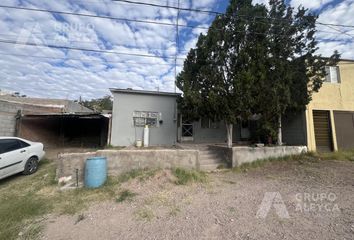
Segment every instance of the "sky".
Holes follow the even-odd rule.
[[[102,97],[110,93],[108,88],[131,88],[139,90],[155,90],[173,92],[175,88],[175,57],[177,52],[177,73],[181,71],[184,59],[189,49],[194,47],[200,33],[205,32],[215,16],[210,14],[187,11],[180,11],[178,21],[180,25],[196,26],[194,28],[178,27],[178,44],[176,44],[176,24],[178,12],[174,9],[154,7],[109,0],[69,0],[51,1],[29,0],[1,0],[0,8],[0,90],[5,91],[15,91],[28,96],[37,97],[72,99],[89,99]],[[354,0],[291,0],[286,2],[295,8],[301,5],[320,15],[318,22],[335,24],[354,25]],[[354,28],[336,27],[317,25],[318,52],[324,56],[329,56],[337,49],[345,59],[354,59]],[[180,7],[224,12],[230,0],[180,0]],[[10,6],[52,10],[56,12],[73,12],[82,14],[114,17],[116,19],[109,19],[67,15],[63,14],[4,8]],[[173,6],[177,6],[177,0],[131,0],[134,1]],[[128,21],[123,19],[147,21],[163,24],[157,24]],[[267,0],[252,0],[256,3],[267,4]],[[64,48],[53,48],[45,46],[63,46]],[[91,49],[100,51],[85,51],[81,49]],[[29,46],[22,43],[33,44]]]

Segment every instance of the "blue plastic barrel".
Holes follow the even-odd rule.
[[[107,176],[107,159],[104,157],[91,157],[93,158],[89,158],[86,160],[85,171],[85,186],[89,188],[97,188],[101,186],[106,182]]]

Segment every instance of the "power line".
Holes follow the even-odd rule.
[[[175,59],[174,57],[166,56],[167,57],[162,56],[148,55],[146,54],[130,53],[116,52],[104,50],[92,49],[81,48],[65,46],[49,45],[44,44],[40,43],[22,42],[18,42],[10,40],[0,39],[0,43],[13,44],[18,45],[22,45],[40,47],[44,47],[61,49],[74,50],[84,51],[101,53],[114,54],[121,55],[134,56],[151,58],[170,59]],[[182,58],[177,58],[180,59],[184,59]]]
[[[77,13],[61,11],[42,9],[35,8],[21,7],[2,5],[0,5],[0,8],[14,9],[18,10],[31,11],[42,12],[55,14],[70,15],[83,17],[98,18],[113,20],[120,21],[131,22],[142,23],[153,24],[176,27],[174,26],[177,24],[171,23],[160,22],[154,21],[142,20],[123,18],[113,17],[109,16],[97,15],[89,14]],[[180,24],[179,26],[182,27],[191,28],[208,29],[207,27],[203,27]]]
[[[225,13],[215,11],[198,9],[188,8],[183,8],[179,7],[180,3],[178,3],[178,6],[165,5],[150,3],[133,1],[125,0],[111,0],[114,2],[130,3],[131,4],[142,5],[155,7],[172,9],[182,11],[189,11],[203,13],[218,15],[222,15]]]
[[[55,34],[31,33],[31,37],[33,35],[39,38],[40,39],[48,40],[52,40],[64,43],[74,43],[93,44],[98,44],[96,45],[102,44],[102,42],[92,41],[85,41],[73,40],[64,36]],[[174,45],[166,46],[166,48],[152,48],[150,47],[146,48],[139,46],[134,46],[126,45],[122,44],[124,45],[114,45],[117,47],[121,47],[130,48],[130,50],[143,50],[150,51],[148,50],[164,51],[168,51],[169,46],[170,47],[174,47]],[[4,34],[0,33],[0,36],[7,36],[17,38],[14,40],[18,41],[22,38],[17,35],[13,34]],[[189,49],[181,49],[178,51],[182,52],[187,53],[191,50]],[[56,38],[59,37],[64,37],[63,40],[58,38]],[[47,37],[49,36],[58,36],[54,37]],[[23,38],[24,41],[27,38]],[[337,32],[334,33],[337,34]]]
[[[353,39],[354,39],[353,36],[353,35],[347,33],[338,29],[337,29],[334,27],[330,25],[325,25],[325,26],[338,32],[348,36]]]
[[[12,53],[0,52],[0,55],[11,56],[20,57],[37,58],[42,59],[57,60],[61,60],[65,61],[70,60],[79,61],[83,61],[88,60],[93,62],[112,63],[116,63],[121,64],[119,63],[130,65],[162,65],[171,66],[175,64],[173,63],[163,63],[143,62],[139,62],[119,61],[112,61],[104,59],[101,60],[97,59],[74,58],[64,58],[56,57],[42,56],[32,55],[20,54]],[[178,64],[178,66],[183,66],[180,64]]]
[[[350,25],[336,24],[326,23],[318,22],[316,23],[320,25],[331,26],[343,27],[350,28],[354,28],[354,25]]]
[[[0,5],[0,8],[14,9],[28,11],[45,12],[54,14],[71,15],[83,17],[98,18],[114,20],[119,21],[134,22],[139,23],[154,24],[168,26],[176,27],[176,24],[172,23],[159,22],[155,21],[142,20],[123,18],[99,15],[88,14],[59,11],[43,9],[34,8],[22,7],[10,6],[4,5]],[[196,29],[202,29],[207,30],[210,28],[208,27],[202,27],[197,25],[193,25],[179,24],[179,27],[182,27]],[[253,22],[253,19],[270,19],[282,21],[289,21],[289,20],[277,18],[273,18],[258,16],[257,16],[252,19]],[[339,26],[346,27],[353,27],[354,29],[354,26],[348,25],[340,25],[332,24],[320,23],[318,24],[325,25]],[[237,15],[236,18],[247,18],[250,16],[241,15]],[[186,11],[195,10],[197,9],[191,9],[187,10],[186,8],[182,8]],[[220,15],[225,15],[224,13],[220,13]],[[159,6],[162,7],[166,7],[163,5]],[[214,29],[217,30],[219,29]]]
[[[177,80],[177,60],[179,49],[179,20],[180,10],[177,10],[176,28],[176,44],[175,61],[175,68],[174,70],[175,80],[176,82]],[[176,93],[177,89],[176,83],[175,81],[174,88],[174,92]],[[180,5],[180,0],[178,0],[178,8]]]
[[[207,10],[198,9],[188,8],[184,8],[172,6],[168,5],[156,4],[141,2],[126,0],[113,0],[111,1],[118,2],[122,2],[140,5],[150,6],[164,8],[173,9],[183,11],[199,12],[211,14],[216,15],[221,15],[225,16],[226,14],[222,12]],[[317,24],[324,25],[352,28],[354,28],[354,25],[334,24],[329,23],[317,22]],[[259,18],[276,20],[285,21],[290,21],[285,19],[279,18],[272,18],[260,16],[256,16],[255,19]],[[244,15],[238,15],[235,17],[248,17],[250,16]]]

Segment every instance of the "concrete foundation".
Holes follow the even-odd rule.
[[[271,158],[278,158],[286,156],[297,155],[307,152],[307,146],[278,146],[274,147],[232,147],[232,167],[237,167],[245,163],[250,163],[259,160],[263,160]]]
[[[80,183],[84,179],[85,162],[87,158],[98,156],[106,157],[108,162],[108,175],[119,175],[123,173],[138,169],[169,169],[179,167],[187,169],[200,170],[201,168],[200,150],[196,149],[148,149],[146,150],[100,150],[95,152],[81,153],[70,153],[60,154],[58,160],[57,178],[72,176],[73,181],[76,179],[76,169],[79,169],[79,179]],[[213,156],[225,162],[227,167],[237,167],[245,163],[250,163],[259,160],[271,158],[276,158],[293,155],[298,155],[307,152],[307,147],[301,146],[262,147],[237,147],[229,148],[222,146],[213,145],[208,148],[213,151]]]
[[[57,174],[57,178],[71,176],[74,180],[77,168],[79,171],[79,180],[82,181],[84,176],[84,168],[86,159],[90,157],[99,156],[106,157],[108,162],[108,175],[118,175],[136,169],[143,169],[147,168],[152,169],[158,169],[156,168],[166,169],[178,167],[189,169],[199,170],[198,151],[196,150],[165,150],[100,150],[96,152],[84,153],[67,153],[59,155]]]

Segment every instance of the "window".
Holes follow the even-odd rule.
[[[31,145],[23,141],[19,140],[18,141],[20,142],[21,148],[24,148],[29,146]]]
[[[334,83],[340,83],[340,78],[339,67],[337,66],[326,66],[325,71],[326,69],[326,77],[325,81],[327,82]]]
[[[219,122],[214,121],[208,118],[202,118],[201,121],[201,128],[210,129],[218,129],[219,127]]]
[[[201,121],[201,128],[209,128],[209,119],[207,118],[202,118]]]
[[[19,141],[15,139],[1,139],[0,142],[0,154],[9,152],[22,148],[20,141]]]
[[[161,117],[161,113],[156,112],[138,111],[134,111],[133,115],[134,125],[136,127],[143,127],[146,125],[148,125],[150,127],[159,127],[159,121]]]

